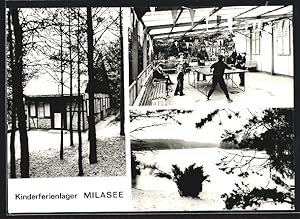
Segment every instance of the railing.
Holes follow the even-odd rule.
[[[136,80],[132,82],[132,83],[129,88],[129,101],[130,105],[133,105],[142,88],[144,84],[144,81],[148,78],[149,74],[151,74],[153,64],[151,63],[138,75]]]
[[[134,82],[130,85],[129,90],[129,103],[131,107],[134,103],[137,96],[136,85],[136,81],[132,81]]]

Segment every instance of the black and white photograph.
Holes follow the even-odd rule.
[[[191,6],[157,7],[139,8],[131,8],[129,31],[129,77],[130,85],[129,90],[130,106],[171,106],[182,107],[187,105],[192,106],[207,105],[222,106],[229,103],[248,106],[250,102],[252,107],[258,106],[273,107],[293,107],[294,56],[293,43],[293,5],[269,5],[267,1],[265,5],[253,6]]]
[[[61,2],[54,0],[25,5],[23,1],[8,1],[5,11],[5,70],[4,87],[6,94],[4,119],[6,127],[4,132],[6,164],[6,214],[118,214],[185,214],[249,212],[294,212],[299,208],[296,195],[297,138],[295,80],[297,49],[293,44],[297,37],[297,7],[289,2],[282,4],[267,1],[261,4],[217,3],[206,3],[199,1],[182,3],[170,2],[138,4],[101,1],[87,1]]]
[[[122,56],[122,9],[118,7],[78,7],[42,8],[7,8],[6,12],[7,22],[7,104],[7,149],[8,172],[9,178],[43,178],[89,176],[107,177],[112,176],[126,176],[126,158],[124,124],[124,96]]]
[[[267,210],[276,211],[295,211],[295,190],[294,137],[293,108],[215,108],[207,107],[193,110],[181,109],[130,109],[130,132],[132,156],[131,161],[133,207],[135,211],[155,212],[178,211],[191,211],[195,212],[208,211],[263,211]]]

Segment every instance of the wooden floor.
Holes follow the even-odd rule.
[[[191,106],[206,106],[221,107],[235,105],[251,108],[252,107],[293,107],[294,102],[293,101],[294,97],[293,94],[294,90],[293,85],[293,77],[277,75],[273,76],[268,73],[262,72],[247,72],[245,75],[245,82],[246,88],[245,92],[238,89],[231,89],[231,83],[228,84],[228,88],[230,96],[233,101],[232,103],[228,103],[223,92],[218,85],[211,97],[209,102],[206,100],[206,96],[193,87],[188,82],[188,75],[185,75],[184,84],[184,96],[174,96],[177,80],[176,81],[177,74],[170,74],[170,77],[174,85],[170,85],[173,91],[169,93],[167,104],[169,106],[183,107],[184,108]],[[239,84],[239,76],[236,74],[234,80]]]

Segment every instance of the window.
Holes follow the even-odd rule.
[[[260,31],[256,31],[252,33],[252,54],[257,55],[261,54],[260,53],[260,36],[261,32]]]
[[[109,110],[110,106],[110,98],[107,98],[107,107]]]
[[[106,104],[105,99],[102,99],[102,102],[103,106],[102,104],[104,110],[105,108],[106,110]]]
[[[50,117],[50,104],[48,103],[39,103],[36,109],[36,105],[34,104],[33,103],[30,107],[30,113],[31,117],[35,117],[38,116],[40,118],[45,118]]]
[[[110,98],[106,97],[106,109],[109,109],[110,107],[109,99]]]
[[[45,117],[50,117],[50,104],[49,103],[45,103],[44,105],[44,109]]]
[[[97,99],[94,99],[94,113],[97,113]]]
[[[96,113],[100,113],[101,109],[101,99],[99,98],[95,98],[94,103],[94,112]]]
[[[39,103],[38,106],[38,117],[43,118],[44,118],[45,114],[44,113],[44,104],[43,103]]]
[[[100,113],[100,107],[101,109],[100,104],[100,99],[97,99],[96,106],[97,104],[97,113]]]
[[[284,20],[276,24],[277,34],[277,54],[280,55],[290,55],[290,46],[291,48],[290,41],[290,21],[288,20]]]
[[[87,116],[89,116],[89,99],[87,99],[86,104],[86,108]]]
[[[30,116],[32,117],[36,117],[37,116],[36,113],[36,105],[35,104],[31,104],[30,107]]]

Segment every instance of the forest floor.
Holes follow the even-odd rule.
[[[78,137],[77,133],[74,133],[74,146],[71,146],[64,141],[64,159],[60,160],[60,132],[52,131],[33,130],[28,132],[29,141],[30,163],[30,177],[34,178],[39,177],[47,178],[56,177],[74,177],[78,176]],[[82,137],[83,145],[82,144],[83,168],[84,176],[126,176],[126,159],[125,138],[119,135],[119,131],[120,123],[115,121],[114,122],[115,116],[110,116],[96,125],[97,147],[97,156],[98,162],[95,164],[89,164],[89,143],[87,139],[87,132],[83,133]],[[20,177],[20,151],[17,145],[16,152],[16,171],[17,177]],[[65,140],[69,141],[69,134],[65,134]],[[16,142],[18,142],[18,138],[16,136]],[[10,171],[9,164],[8,166],[8,171]]]

